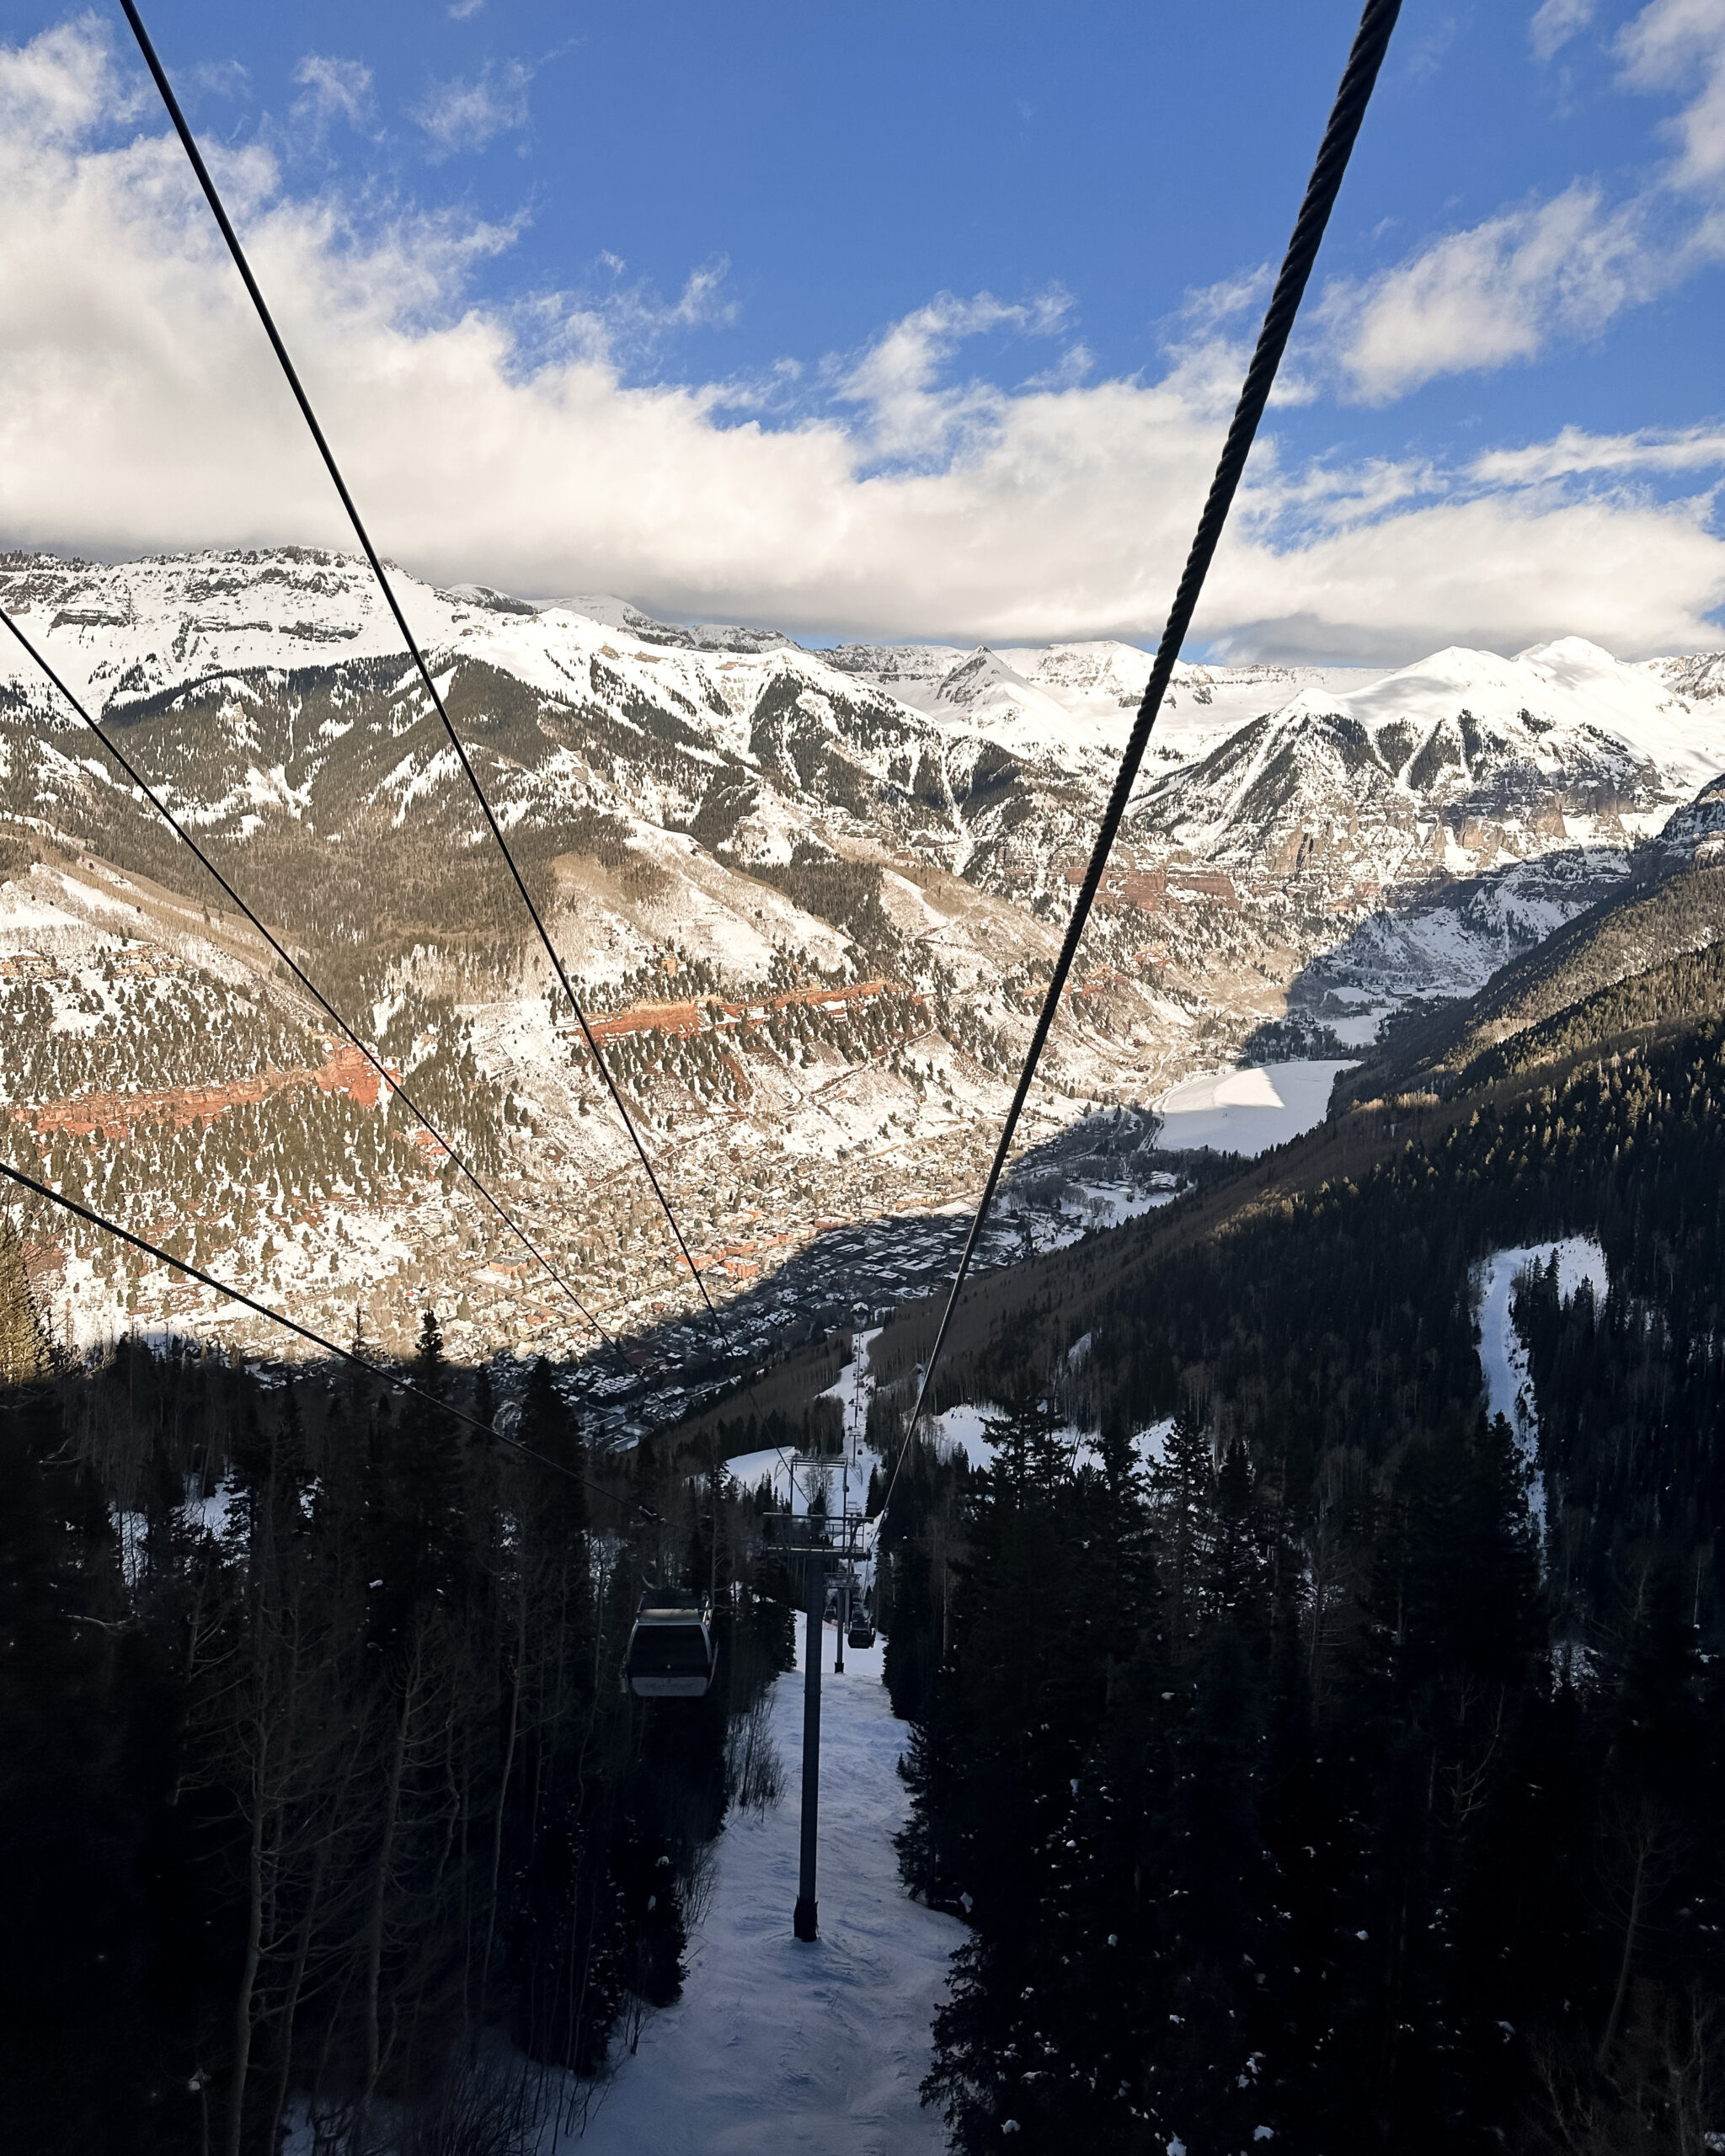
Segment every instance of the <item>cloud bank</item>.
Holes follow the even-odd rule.
[[[793,632],[1007,640],[1158,632],[1239,383],[1246,321],[1231,286],[1195,301],[1158,377],[1092,381],[1063,294],[1012,306],[985,295],[937,296],[855,353],[792,360],[761,378],[687,385],[643,377],[642,354],[678,323],[724,318],[722,269],[709,265],[666,306],[635,289],[487,308],[465,296],[474,262],[510,244],[509,229],[411,211],[364,221],[336,195],[295,197],[263,148],[211,157],[285,334],[380,546],[416,573],[445,583],[475,579],[539,597],[610,589],[673,616],[768,621]],[[350,543],[329,488],[179,152],[91,25],[65,26],[0,56],[0,543],[115,555],[223,544]],[[1594,441],[1570,433],[1449,472],[1420,462],[1293,465],[1265,438],[1210,584],[1199,633],[1230,654],[1404,659],[1453,640],[1507,648],[1577,629],[1626,654],[1718,643],[1725,558],[1707,494],[1662,504],[1640,491],[1649,473],[1706,470],[1721,445],[1703,435]],[[422,121],[451,151],[510,120],[510,85],[494,78],[479,104],[453,95]],[[1485,273],[1461,251],[1420,271],[1414,296],[1438,354],[1456,292]],[[1030,371],[1013,390],[964,376],[964,341],[982,333],[1024,339]],[[1473,247],[1487,267],[1562,252],[1551,205]],[[301,80],[339,117],[369,87],[322,62]],[[1378,323],[1375,365],[1393,376],[1405,349]],[[1589,231],[1610,219],[1579,196],[1561,215]],[[1708,146],[1693,129],[1678,153],[1704,165]]]

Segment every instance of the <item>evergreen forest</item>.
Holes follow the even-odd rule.
[[[289,2127],[318,2151],[526,2152],[553,2125],[578,2126],[611,2050],[679,1990],[684,1947],[726,1806],[774,1784],[759,1704],[790,1653],[790,1586],[761,1556],[757,1500],[713,1495],[713,1481],[645,1446],[620,1464],[590,1460],[547,1362],[531,1365],[499,1447],[438,1404],[488,1425],[500,1411],[487,1374],[451,1368],[429,1312],[403,1391],[358,1371],[286,1377],[211,1353],[125,1342],[94,1366],[66,1367],[33,1306],[16,1234],[0,1225],[0,2052],[7,2145],[36,2155],[275,2151]],[[622,1650],[644,1582],[689,1582],[714,1593],[718,1665],[706,1699],[642,1704],[621,1689]]]
[[[1725,1344],[1725,1027],[1712,1017],[1658,1033],[1559,1027],[1551,1055],[1496,1056],[1471,1091],[1376,1099],[1162,1214],[979,1289],[938,1400],[992,1402],[985,1470],[912,1440],[886,1504],[888,1682],[911,1726],[901,1868],[913,1893],[967,1921],[925,2091],[963,2150],[1245,2153],[1680,2156],[1722,2146],[1725,2098],[1725,1612],[1719,1593]],[[1484,1411],[1477,1319],[1482,1260],[1546,1240],[1514,1282],[1513,1309],[1537,1408],[1536,1438]],[[1567,1235],[1596,1242],[1610,1284],[1564,1284],[1555,1248]],[[927,1350],[927,1321],[901,1329],[900,1370]]]

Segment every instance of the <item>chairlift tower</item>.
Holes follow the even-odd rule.
[[[783,1535],[777,1546],[804,1560],[805,1594],[804,1688],[798,1883],[793,1916],[793,1935],[798,1940],[811,1944],[818,1940],[817,1872],[822,1646],[828,1568],[836,1564],[841,1570],[852,1564],[870,1524],[863,1514],[847,1511],[835,1518],[814,1513],[774,1522]]]

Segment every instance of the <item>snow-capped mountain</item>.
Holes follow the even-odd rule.
[[[951,647],[840,647],[826,655],[836,667],[872,681],[930,717],[982,729],[1015,753],[1032,757],[1085,755],[1117,761],[1149,680],[1152,654],[1108,640],[1046,647],[964,651]],[[1279,706],[1300,687],[1346,689],[1377,678],[1370,669],[1258,666],[1226,668],[1182,664],[1176,669],[1150,748],[1150,766],[1181,766],[1240,724]]]
[[[1660,658],[1644,663],[1643,670],[1691,702],[1700,704],[1725,697],[1725,652]]]
[[[1725,723],[1643,670],[1621,664],[1597,646],[1573,637],[1509,658],[1455,647],[1356,688],[1302,685],[1280,708],[1236,730],[1199,762],[1162,778],[1143,798],[1133,830],[1217,862],[1277,875],[1308,870],[1381,886],[1479,873],[1500,862],[1573,847],[1619,848],[1649,835],[1725,763]]]
[[[613,793],[656,830],[701,819],[702,842],[753,860],[786,861],[804,831],[792,803],[855,836],[908,846],[980,883],[1024,896],[1026,807],[1039,857],[1086,836],[1092,803],[1071,798],[1106,785],[1141,696],[1150,657],[1117,642],[1007,650],[848,646],[812,653],[771,632],[659,624],[622,600],[590,598],[539,609],[477,585],[440,592],[397,574],[396,587],[416,633],[444,670],[476,664],[630,734],[650,705],[680,754],[629,756],[626,738],[586,798]],[[1391,885],[1578,845],[1617,846],[1648,836],[1725,764],[1725,654],[1628,666],[1573,637],[1509,658],[1453,648],[1402,670],[1180,667],[1161,717],[1130,830],[1135,841],[1242,872]],[[166,692],[401,658],[394,626],[362,562],[308,550],[157,558],[115,567],[13,556],[0,569],[8,602],[69,680],[104,710],[135,718]],[[347,725],[327,719],[316,739],[291,723],[273,744],[259,733],[244,787],[198,803],[206,815],[261,794],[307,816]],[[0,653],[0,676],[53,725],[53,700],[21,652]],[[420,798],[438,777],[397,761],[380,786]]]
[[[395,588],[622,1081],[676,1163],[672,1177],[714,1266],[764,1278],[778,1259],[743,1224],[771,1216],[780,1257],[825,1221],[948,1203],[975,1187],[1151,665],[1146,653],[1113,642],[1014,649],[798,646],[768,630],[662,624],[615,597],[541,606],[478,585],[438,591],[395,572]],[[1237,1054],[1340,1054],[1406,997],[1460,994],[1591,900],[1725,763],[1725,655],[1630,666],[1576,638],[1507,658],[1455,648],[1399,670],[1180,667],[1037,1095],[1032,1139],[1049,1144],[1097,1097],[1142,1100]],[[628,1152],[547,987],[547,975],[458,766],[362,562],[290,548],[98,564],[35,556],[0,558],[0,598],[334,995],[474,1144],[502,1117],[511,1167],[562,1221],[568,1260],[607,1310],[662,1307],[651,1209],[614,1219]],[[309,1160],[339,1157],[356,1097],[304,1006],[17,648],[0,638],[0,968],[17,1025],[0,1039],[6,1096],[45,1146],[125,1125],[128,1097],[190,1118],[195,1070],[248,1117],[291,1093]],[[295,1207],[339,1200],[270,1188],[271,1229],[245,1189],[243,1145],[211,1183],[284,1291],[313,1292],[281,1230]],[[365,1147],[360,1211],[398,1226],[428,1156]],[[101,1173],[145,1203],[148,1149],[109,1136]],[[520,1295],[489,1270],[458,1292],[494,1315]],[[465,1281],[458,1193],[435,1277]]]

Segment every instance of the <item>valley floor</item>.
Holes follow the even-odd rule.
[[[821,1940],[813,1947],[793,1940],[790,1919],[797,1887],[802,1674],[782,1675],[772,1693],[772,1735],[787,1773],[784,1798],[765,1818],[734,1812],[718,1844],[713,1899],[692,1944],[682,2000],[646,2021],[634,2056],[625,2056],[581,2138],[558,2144],[565,2156],[716,2156],[765,2150],[819,2156],[905,2156],[944,2148],[940,2118],[919,2106],[917,2086],[931,2060],[931,2022],[962,1925],[908,1900],[900,1886],[891,1836],[905,1817],[905,1790],[895,1769],[909,1731],[893,1718],[880,1676],[881,1649],[846,1652],[846,1674],[833,1675],[834,1627],[825,1627],[819,1897]]]

